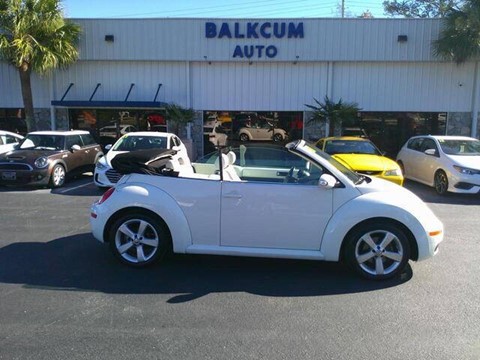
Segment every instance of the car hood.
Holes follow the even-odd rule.
[[[349,166],[352,170],[360,172],[365,171],[382,171],[394,169],[398,168],[398,164],[394,161],[386,157],[382,156],[366,154],[336,154],[332,156],[336,159]]]
[[[26,149],[24,150],[16,150],[8,152],[4,154],[0,155],[0,161],[4,161],[27,162],[31,162],[35,161],[38,157],[44,156],[48,157],[59,154],[62,151],[54,150],[42,150]]]
[[[450,159],[454,164],[457,164],[463,167],[480,170],[480,155],[474,155],[470,156],[462,155],[446,155],[446,157]]]

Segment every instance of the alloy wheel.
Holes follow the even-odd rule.
[[[366,233],[358,239],[355,248],[355,258],[360,268],[365,272],[373,276],[387,276],[395,272],[401,264],[405,257],[405,252],[401,240],[393,233],[386,230],[376,230]]]
[[[115,248],[119,256],[126,262],[130,264],[140,264],[148,262],[154,258],[158,250],[160,239],[159,235],[155,227],[146,220],[133,218],[122,223],[118,228],[115,234]]]

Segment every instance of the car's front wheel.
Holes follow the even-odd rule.
[[[56,164],[53,169],[51,174],[50,181],[50,186],[53,188],[57,188],[63,186],[65,182],[66,173],[65,168],[61,165],[60,164]]]
[[[246,133],[242,133],[241,135],[240,133],[240,140],[243,142],[249,141],[249,137]]]
[[[406,235],[403,229],[399,226],[393,223],[380,221],[362,225],[351,233],[347,241],[345,249],[345,258],[350,266],[358,273],[366,278],[374,280],[381,280],[395,277],[403,271],[410,257],[410,246]]]
[[[448,189],[448,179],[446,174],[443,170],[439,170],[435,173],[434,178],[434,185],[435,189],[438,194],[442,195],[446,194],[446,193]]]
[[[116,257],[122,262],[128,265],[136,267],[141,267],[149,265],[163,257],[167,251],[171,242],[169,233],[165,225],[153,216],[145,213],[123,215],[113,225],[109,233],[109,242],[111,249]]]
[[[275,142],[279,142],[283,141],[283,137],[282,134],[278,133],[276,133],[275,135],[274,133],[273,139]]]

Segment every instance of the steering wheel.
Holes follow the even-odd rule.
[[[285,183],[297,183],[298,181],[297,176],[296,178],[294,174],[297,169],[295,167],[291,167],[287,175],[284,180]]]

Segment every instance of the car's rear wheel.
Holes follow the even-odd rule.
[[[240,135],[240,140],[243,142],[249,141],[249,136],[247,134],[243,133],[241,134]]]
[[[345,258],[350,266],[358,273],[367,279],[378,280],[382,280],[394,277],[401,273],[404,269],[410,257],[410,246],[406,235],[403,229],[399,226],[393,223],[380,221],[365,224],[356,229],[352,232],[347,240],[345,251]]]
[[[145,213],[138,213],[125,215],[118,219],[113,225],[109,233],[109,242],[111,249],[116,257],[122,262],[128,265],[136,267],[141,267],[149,265],[162,258],[168,250],[170,242],[170,235],[164,224],[153,216]]]
[[[65,181],[66,174],[65,169],[62,165],[58,164],[56,164],[53,169],[51,174],[50,181],[50,187],[55,188],[56,188],[60,187],[64,185]]]
[[[439,170],[435,173],[434,178],[434,185],[435,189],[438,194],[442,195],[446,194],[446,193],[448,189],[448,179],[446,174],[443,170]]]

